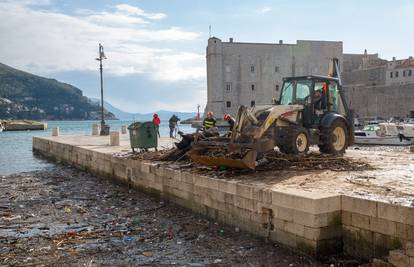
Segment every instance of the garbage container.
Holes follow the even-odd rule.
[[[105,124],[106,125],[101,126],[101,128],[100,135],[103,136],[108,136],[110,132],[110,126]]]
[[[130,141],[132,150],[135,152],[135,148],[142,149],[155,148],[157,151],[158,141],[157,130],[153,122],[149,121],[147,122],[135,122],[128,126],[128,128],[130,135]]]

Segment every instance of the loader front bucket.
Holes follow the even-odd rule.
[[[196,150],[191,150],[188,154],[193,161],[204,165],[212,166],[216,166],[218,167],[223,166],[232,168],[245,169],[255,169],[256,164],[257,152],[254,150],[250,150],[240,159],[229,158],[223,157],[215,157],[207,156],[200,154],[200,151]]]

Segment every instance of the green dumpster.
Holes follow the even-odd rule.
[[[147,122],[135,122],[128,126],[128,128],[130,135],[130,141],[132,150],[135,152],[135,148],[147,150],[149,148],[154,148],[157,150],[158,145],[158,141],[157,130],[153,122],[149,121]]]

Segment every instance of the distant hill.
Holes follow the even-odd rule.
[[[100,119],[100,106],[83,96],[81,90],[71,85],[52,79],[45,78],[21,71],[0,63],[0,119],[21,119],[44,120],[91,120]],[[106,112],[106,119],[116,119],[112,113]]]
[[[104,103],[104,107],[110,112],[114,114],[118,119],[123,120],[128,120],[145,121],[152,120],[153,114],[156,113],[160,116],[161,120],[168,120],[173,114],[177,115],[181,120],[183,120],[196,117],[196,112],[180,112],[161,110],[151,113],[132,113],[126,112],[120,109],[115,107],[109,103],[105,101]],[[99,103],[100,100],[96,98],[92,98],[90,99],[94,102]]]

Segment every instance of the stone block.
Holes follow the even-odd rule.
[[[333,226],[319,227],[316,228],[304,226],[304,233],[303,237],[307,239],[316,241],[321,240],[332,239],[337,238],[341,239],[342,235],[342,226],[340,225],[331,225]]]
[[[368,216],[357,213],[352,213],[351,216],[351,225],[355,227],[360,228],[367,230],[370,230],[370,217]]]
[[[194,190],[194,185],[192,184],[187,183],[183,182],[179,182],[181,183],[178,183],[178,187],[179,189],[187,192],[191,192],[191,194]]]
[[[341,196],[336,194],[324,194],[311,192],[307,192],[302,190],[290,189],[277,190],[273,189],[272,192],[272,205],[278,206],[304,211],[315,214],[328,212],[337,211],[341,210]]]
[[[272,204],[272,193],[270,189],[266,189],[266,187],[264,186],[254,185],[253,188],[253,199],[255,199],[262,203],[266,206],[268,206]]]
[[[389,252],[388,261],[396,267],[410,267],[410,261],[409,256],[408,256],[401,250],[393,250]]]
[[[219,180],[214,178],[204,177],[206,179],[205,181],[206,187],[215,191],[219,190],[218,189],[218,182]]]
[[[253,187],[249,185],[240,183],[239,182],[236,186],[236,195],[240,196],[247,199],[253,199]]]
[[[188,200],[191,198],[191,193],[189,192],[184,191],[174,188],[173,187],[172,192],[175,196],[183,199]]]
[[[227,207],[226,207],[225,203],[218,201],[210,197],[206,197],[204,200],[204,204],[209,207],[213,208],[217,210],[225,212],[227,211]]]
[[[56,137],[59,136],[59,127],[56,127],[52,128],[52,136]]]
[[[396,236],[396,223],[392,221],[382,219],[378,218],[372,218],[371,216],[370,221],[370,227],[369,229],[374,232],[390,236]]]
[[[365,215],[372,217],[377,217],[377,202],[360,198],[357,198],[349,196],[342,196],[342,210],[354,213]]]
[[[273,231],[271,231],[271,235],[269,236],[272,238],[270,239],[275,241],[291,247],[296,248],[296,235],[282,230],[276,229]]]
[[[237,182],[233,181],[225,180],[219,180],[217,181],[218,185],[218,190],[219,190],[226,193],[236,195],[236,190]]]
[[[111,131],[110,134],[110,145],[113,146],[119,146],[120,144],[120,135],[119,131]]]
[[[225,203],[229,204],[234,205],[234,199],[235,195],[227,193],[224,193],[224,199]],[[221,190],[220,192],[222,192]]]
[[[286,223],[288,223],[289,222],[278,218],[272,218],[272,223],[274,227],[274,229],[284,230],[285,228]],[[267,219],[266,217],[262,217],[262,222],[263,224],[267,224]]]
[[[305,233],[305,227],[303,225],[297,224],[293,222],[285,222],[284,226],[285,226],[283,230],[287,232],[292,233],[299,236],[304,237]]]
[[[357,258],[370,259],[373,255],[373,246],[374,248],[373,239],[373,233],[367,230],[363,230],[355,227],[343,225],[342,228],[342,232],[343,246],[344,252]]]
[[[150,166],[151,164],[147,162],[142,161],[141,164],[141,172],[144,173],[150,173]]]
[[[209,178],[204,176],[198,175],[194,175],[194,184],[197,186],[201,187],[208,188],[208,180]]]
[[[209,196],[216,201],[220,202],[225,203],[225,193],[220,191],[216,190],[209,189]]]
[[[384,219],[386,219],[391,221],[398,222],[411,225],[414,225],[414,208],[412,207],[407,207],[399,205],[395,205],[387,203],[378,202],[378,217]]]
[[[92,124],[92,136],[99,136],[100,132],[100,129],[98,124]]]
[[[202,187],[194,185],[193,188],[193,190],[194,194],[195,194],[202,197],[206,197],[208,194],[208,193],[205,187]]]
[[[351,226],[352,222],[351,219],[352,221],[352,212],[348,211],[344,211],[344,209],[341,213],[342,219],[342,224],[346,225]]]
[[[313,214],[306,212],[302,211],[294,210],[293,217],[293,221],[300,224],[311,227],[322,227],[330,225],[341,225],[342,219],[341,215],[341,211],[329,212],[327,213]]]
[[[251,211],[247,210],[234,206],[226,204],[225,203],[226,211],[234,218],[240,218],[246,221],[250,221],[252,220],[251,217],[253,213]]]
[[[179,180],[189,184],[195,184],[194,181],[194,175],[192,173],[186,172],[182,172],[179,170],[175,170],[174,173],[174,179],[176,180],[180,179]]]
[[[163,177],[168,175],[165,174],[165,168],[162,166],[158,165],[156,169],[155,167],[155,175]]]
[[[243,209],[248,210],[255,212],[257,206],[254,204],[256,204],[254,200],[245,198],[239,196],[235,196],[234,199],[234,205]]]
[[[396,226],[396,234],[397,238],[403,239],[414,242],[414,226],[405,224],[403,223],[398,223],[397,221]]]
[[[280,207],[276,206],[272,206],[273,213],[275,218],[281,219],[289,222],[293,222],[294,218],[294,210],[290,208]]]

